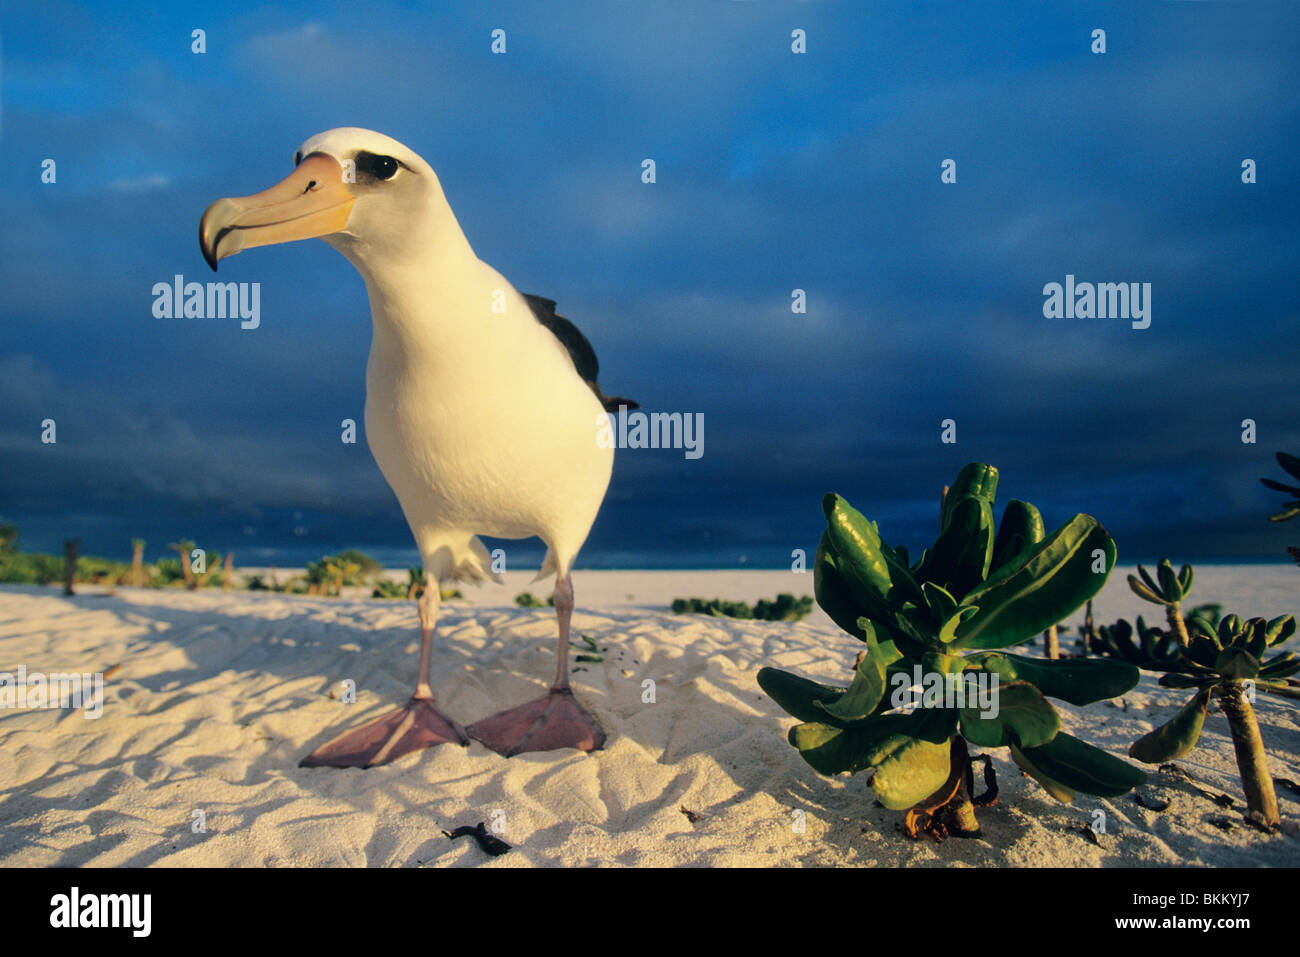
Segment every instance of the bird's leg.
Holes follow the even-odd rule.
[[[567,574],[557,580],[554,598],[558,626],[557,671],[555,681],[545,696],[515,708],[497,714],[471,725],[468,730],[471,736],[506,757],[529,751],[545,751],[567,748],[589,751],[600,749],[605,741],[605,735],[599,724],[575,699],[569,685],[568,654],[570,622],[574,604],[571,577]]]
[[[421,624],[421,648],[419,670],[415,692],[406,706],[389,712],[365,726],[338,736],[319,748],[301,762],[299,766],[370,767],[385,764],[412,752],[444,743],[469,744],[463,728],[435,706],[429,680],[433,632],[439,609],[439,583],[429,576],[418,606]]]

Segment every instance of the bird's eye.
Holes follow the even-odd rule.
[[[387,180],[392,178],[398,170],[398,163],[393,157],[387,156],[378,156],[374,159],[372,168],[375,176],[381,180]]]

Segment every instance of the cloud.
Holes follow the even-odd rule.
[[[149,174],[144,176],[134,177],[124,177],[114,180],[108,184],[108,188],[114,191],[132,193],[145,192],[165,188],[171,185],[172,181],[170,177],[160,174]]]
[[[1073,13],[1052,11],[1026,25],[995,8],[937,11],[923,32],[908,8],[798,7],[810,53],[789,53],[790,8],[779,5],[575,5],[567,17],[546,6],[509,11],[507,56],[489,53],[490,25],[473,5],[449,5],[414,22],[402,4],[207,10],[209,54],[189,55],[180,12],[150,31],[73,6],[45,7],[6,27],[0,199],[14,228],[0,232],[0,504],[48,524],[91,505],[126,525],[149,514],[261,523],[298,509],[341,536],[374,527],[404,543],[401,515],[364,447],[341,448],[337,422],[360,415],[368,334],[367,292],[353,269],[319,242],[269,248],[222,263],[222,278],[262,282],[263,328],[247,335],[211,324],[152,320],[149,288],[177,273],[206,279],[193,231],[212,198],[249,193],[276,181],[303,137],[336,125],[365,125],[395,134],[433,162],[474,248],[524,290],[554,297],[598,348],[604,385],[660,410],[706,413],[706,458],[624,453],[592,543],[608,555],[627,548],[626,527],[656,530],[647,547],[692,554],[816,538],[817,496],[833,487],[875,504],[908,538],[933,531],[932,491],[972,457],[1000,464],[1010,490],[1063,517],[1076,507],[1095,511],[1125,544],[1219,542],[1226,551],[1273,550],[1276,528],[1259,524],[1272,448],[1300,448],[1291,385],[1300,320],[1291,279],[1300,246],[1296,195],[1287,173],[1300,128],[1297,14],[1274,7],[1117,9],[1107,18],[1112,52],[1095,58]],[[1043,319],[1041,287],[1070,273],[1092,280],[1153,282],[1153,327]],[[60,421],[57,450],[34,443],[43,416]],[[958,446],[939,445],[939,421],[958,419]],[[1240,184],[1239,160],[1258,159],[1260,183]],[[958,159],[958,185],[939,183],[939,160]],[[37,163],[57,158],[58,185],[41,184]],[[1259,422],[1260,445],[1242,446],[1240,421]],[[808,292],[807,316],[788,309],[794,287]],[[644,157],[658,162],[657,184],[639,181]]]

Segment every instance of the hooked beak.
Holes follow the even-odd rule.
[[[251,196],[219,199],[204,211],[199,228],[199,241],[205,259],[215,272],[218,262],[247,248],[323,236],[342,230],[346,226],[355,197],[344,184],[342,167],[337,160],[323,153],[313,153],[302,160],[290,175],[271,188]]]

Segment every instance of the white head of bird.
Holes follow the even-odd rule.
[[[344,126],[308,138],[294,154],[294,170],[277,185],[252,196],[219,199],[208,207],[200,222],[199,239],[206,260],[215,272],[219,261],[252,247],[318,237],[340,251],[370,283],[388,270],[399,269],[430,253],[468,250],[466,242],[432,167],[419,155],[391,137],[369,130]]]

